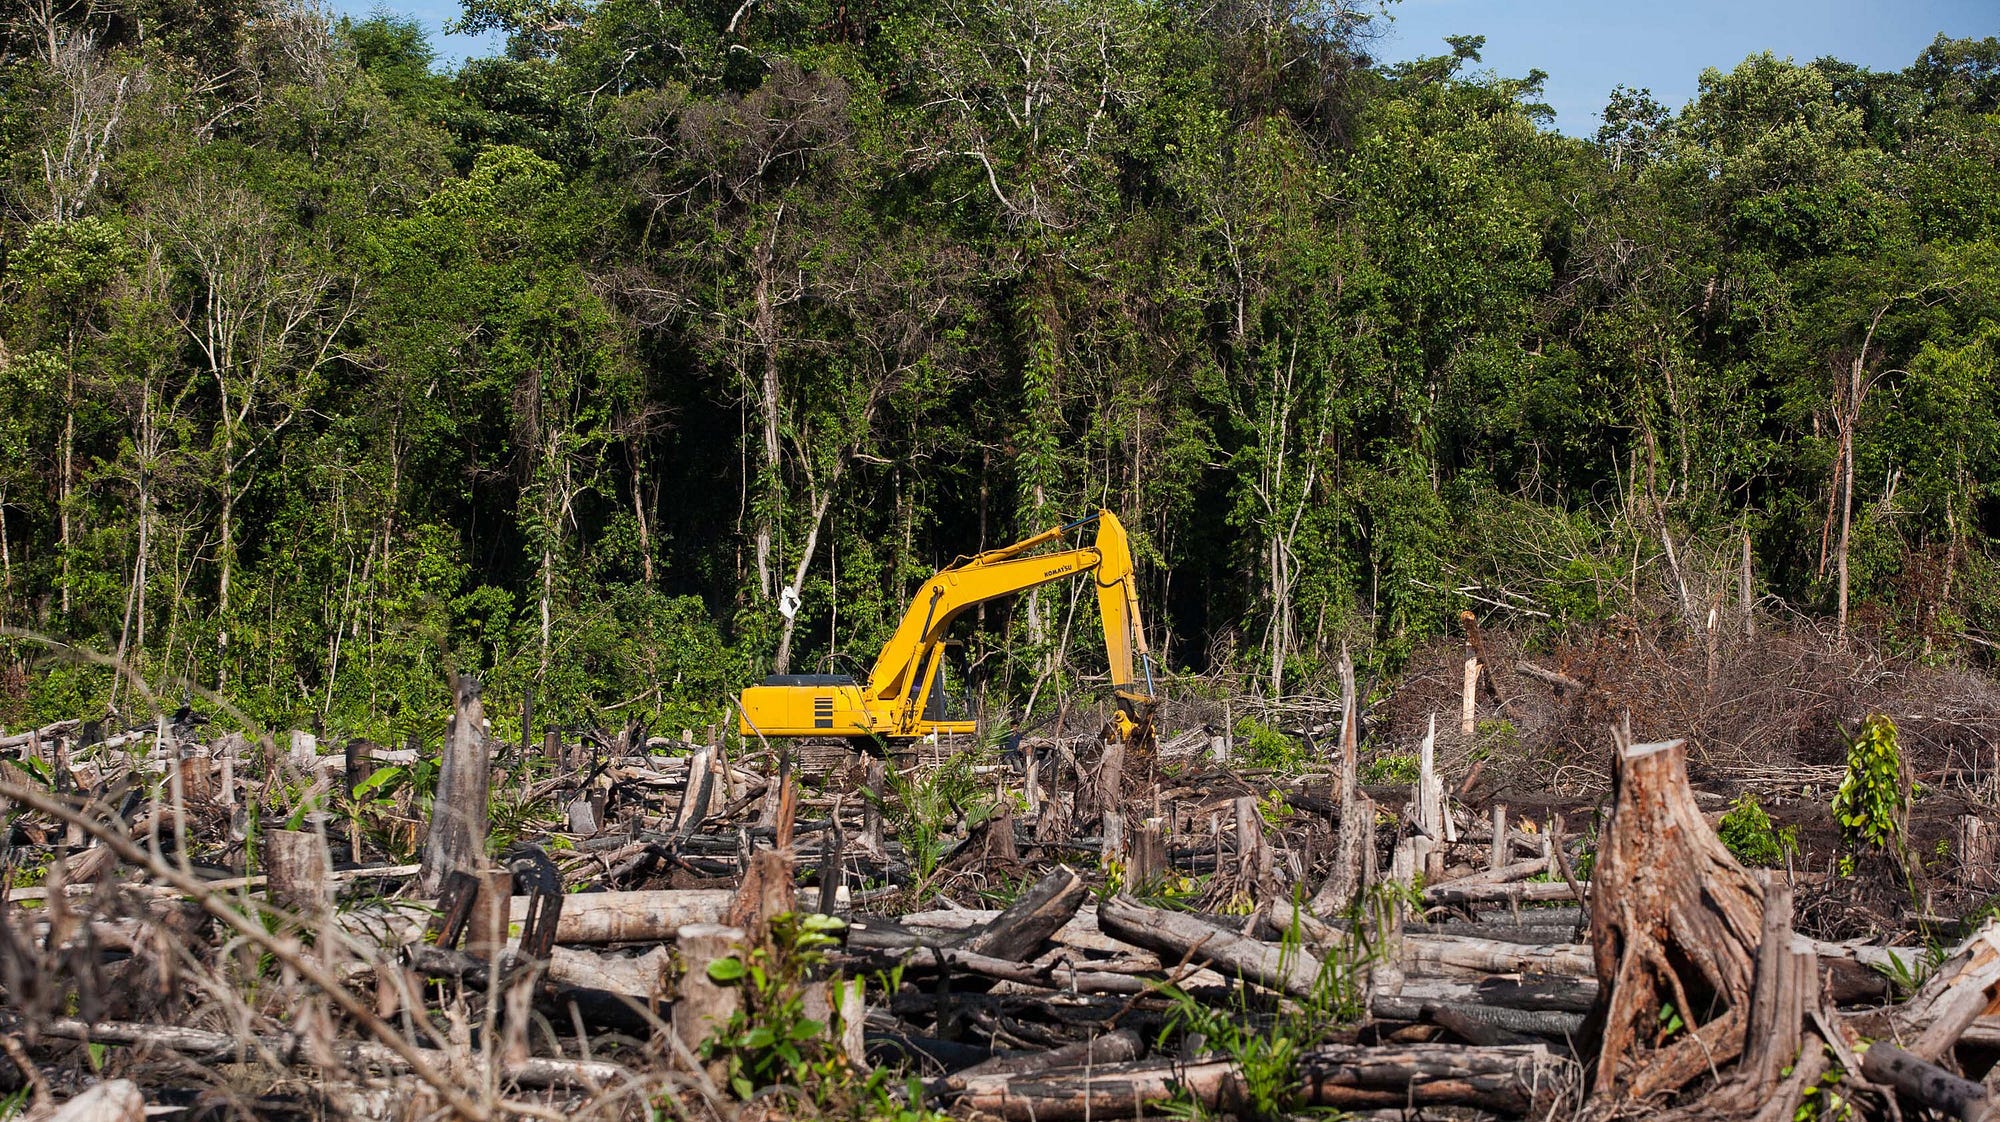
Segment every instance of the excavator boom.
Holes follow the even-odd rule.
[[[1005,595],[1088,574],[1095,584],[1118,709],[1118,734],[1128,739],[1145,724],[1153,699],[1151,664],[1137,599],[1129,542],[1121,523],[1107,510],[1074,523],[1054,527],[1015,544],[962,560],[932,576],[915,596],[864,682],[840,675],[775,675],[741,693],[742,735],[866,737],[905,740],[935,732],[973,732],[973,721],[946,717],[943,704],[943,655],[947,630],[964,611]],[[1092,521],[1098,530],[1093,545],[1050,552],[1035,552]],[[1144,680],[1134,679],[1135,657]]]

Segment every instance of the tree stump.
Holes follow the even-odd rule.
[[[683,925],[677,932],[677,944],[685,970],[671,1014],[673,1030],[690,1052],[698,1054],[701,1046],[709,1037],[728,1025],[732,1016],[742,1007],[742,991],[738,986],[721,984],[708,977],[708,966],[719,959],[747,953],[749,941],[743,929],[712,924]],[[727,1069],[726,1062],[717,1059],[706,1064],[711,1079],[724,1080]]]
[[[466,952],[491,963],[497,962],[506,948],[509,936],[513,886],[513,874],[509,868],[495,867],[482,870],[478,875],[478,889],[466,932]]]
[[[753,854],[725,920],[727,926],[742,929],[753,944],[768,940],[772,918],[797,910],[794,882],[793,856],[789,850],[763,850]]]
[[[1352,660],[1344,648],[1339,668],[1342,691],[1342,712],[1339,748],[1339,818],[1335,857],[1331,873],[1311,902],[1314,912],[1321,915],[1335,914],[1352,906],[1368,888],[1373,880],[1371,867],[1374,844],[1374,804],[1366,795],[1359,793],[1358,744],[1359,699]]]
[[[325,840],[316,831],[272,829],[265,834],[266,848],[265,857],[269,897],[276,903],[309,923],[313,922],[329,908],[333,899],[330,879],[331,864]]]
[[[1763,885],[1735,860],[1701,815],[1688,782],[1684,741],[1631,745],[1621,735],[1615,755],[1612,806],[1592,874],[1591,937],[1601,991],[1585,1027],[1583,1054],[1595,1043],[1594,1094],[1636,1096],[1674,1090],[1742,1051],[1763,925]]]
[[[486,838],[490,773],[489,746],[483,729],[484,719],[480,682],[473,675],[459,674],[455,686],[455,709],[444,749],[419,878],[420,892],[435,897],[442,887],[446,874],[455,870],[475,874],[483,863]]]

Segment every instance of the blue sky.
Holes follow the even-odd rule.
[[[1390,6],[1393,24],[1373,49],[1377,57],[1389,62],[1448,53],[1445,35],[1485,35],[1483,65],[1507,76],[1520,76],[1537,67],[1549,73],[1545,99],[1557,112],[1557,128],[1577,136],[1594,134],[1610,90],[1618,84],[1651,89],[1656,99],[1674,111],[1693,99],[1703,68],[1729,69],[1748,55],[1767,50],[1803,63],[1827,54],[1877,70],[1901,70],[1940,32],[1955,37],[2000,36],[2000,0],[1680,0],[1676,3],[1615,0],[1403,0]]]
[[[1699,73],[1708,66],[1727,70],[1748,55],[1765,50],[1803,62],[1828,54],[1875,69],[1896,70],[1908,65],[1939,31],[1957,37],[2000,35],[2000,0],[1651,0],[1402,0],[1389,6],[1393,21],[1374,49],[1378,58],[1391,62],[1447,52],[1445,35],[1486,35],[1484,65],[1506,76],[1520,76],[1537,67],[1549,73],[1545,99],[1557,112],[1557,128],[1579,136],[1593,133],[1610,90],[1618,83],[1651,89],[1658,100],[1676,111],[1695,95]],[[443,21],[459,14],[458,0],[396,0],[383,6],[418,18],[432,31],[434,44],[447,62],[499,50],[500,37],[447,37],[438,33]],[[374,0],[333,0],[337,9],[362,16],[377,5]]]

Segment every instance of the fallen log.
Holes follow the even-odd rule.
[[[1862,1055],[1862,1072],[1870,1081],[1894,1087],[1902,1095],[1915,1104],[1947,1114],[1967,1122],[1979,1122],[1988,1115],[1987,1089],[1980,1084],[1965,1080],[1886,1041],[1877,1040]]]
[[[65,733],[76,730],[81,722],[75,718],[57,721],[34,730],[0,736],[0,750],[4,750],[24,747],[39,740],[51,740]]]
[[[1973,934],[1933,973],[1909,1000],[1886,1011],[1887,1029],[1874,1035],[1917,1038],[1907,1048],[1910,1055],[1933,1063],[1945,1057],[1963,1033],[1994,1005],[2000,985],[2000,932],[1988,926]]]
[[[1414,973],[1426,968],[1445,968],[1491,974],[1539,973],[1581,978],[1594,976],[1593,949],[1588,945],[1570,944],[1533,945],[1455,936],[1427,935],[1405,935],[1403,961],[1406,969]]]
[[[1960,1038],[1960,1043],[1988,1049],[2000,1050],[2000,1015],[1982,1015],[1974,1020]]]
[[[661,999],[672,960],[670,949],[662,946],[637,956],[599,954],[562,947],[554,948],[551,958],[544,965],[546,981],[560,990],[577,990],[629,997],[646,1004]],[[483,989],[491,973],[489,963],[467,953],[418,943],[406,949],[411,967],[430,976],[460,979]],[[503,979],[523,965],[517,953],[509,952],[502,958],[501,973]]]
[[[993,910],[950,908],[903,915],[893,926],[916,932],[918,937],[933,933],[942,937],[930,939],[933,943],[950,941],[991,923],[1000,913]],[[1099,927],[1095,906],[1083,905],[1051,938],[1056,942],[1082,950],[1116,953],[1129,952],[1132,948],[1105,934]],[[860,918],[856,923],[879,924],[882,920]]]
[[[1541,1045],[1477,1048],[1434,1045],[1394,1047],[1328,1046],[1304,1054],[1296,1064],[1299,1105],[1351,1110],[1437,1106],[1468,1106],[1509,1115],[1527,1114],[1563,1093],[1570,1066]],[[1184,1094],[1209,1111],[1229,1111],[1244,1102],[1241,1071],[1232,1060],[1160,1061],[1018,1075],[994,1075],[968,1079],[956,1102],[960,1108],[1018,1122],[1074,1122],[1089,1118],[1134,1117]]]
[[[680,927],[692,924],[722,922],[737,894],[723,888],[582,893],[566,896],[558,919],[556,941],[562,944],[599,944],[671,940]],[[510,923],[521,923],[527,920],[532,897],[514,896],[510,906]]]
[[[1115,896],[1098,904],[1098,925],[1108,935],[1160,954],[1164,961],[1192,960],[1227,976],[1238,977],[1262,987],[1298,997],[1310,996],[1323,968],[1319,959],[1301,947],[1289,951],[1226,929],[1187,914],[1146,906],[1123,896]]]
[[[182,1026],[54,1018],[36,1023],[40,1034],[61,1039],[130,1045],[151,1045],[198,1056],[214,1057],[247,1056],[257,1053],[285,1062],[319,1066],[298,1038],[216,1032]],[[601,1088],[635,1078],[630,1069],[609,1062],[532,1057],[501,1066],[500,1081],[526,1087]],[[371,1041],[328,1040],[326,1058],[339,1066],[397,1074],[410,1071],[409,1062],[387,1047]],[[418,1048],[413,1050],[440,1069],[456,1069],[458,1061],[476,1061],[473,1056],[450,1056],[442,1050]]]
[[[1560,690],[1572,690],[1584,688],[1584,683],[1573,677],[1560,671],[1550,670],[1525,660],[1516,661],[1516,668],[1520,673],[1555,686]]]
[[[994,958],[1019,961],[1031,956],[1074,917],[1087,895],[1087,888],[1081,877],[1067,866],[1061,866],[1043,878],[964,943],[964,950]]]
[[[961,1090],[972,1080],[997,1076],[1015,1076],[1061,1068],[1092,1067],[1135,1061],[1143,1055],[1146,1049],[1138,1034],[1129,1029],[1121,1029],[1111,1033],[1039,1053],[995,1057],[949,1075],[942,1081],[944,1089]]]
[[[1575,885],[1559,881],[1555,882],[1475,883],[1450,882],[1424,889],[1423,898],[1428,905],[1464,905],[1509,902],[1527,903],[1579,899],[1588,892],[1589,884],[1584,882]]]
[[[1580,1012],[1522,1009],[1478,1002],[1475,994],[1468,993],[1456,1000],[1410,993],[1373,995],[1370,1000],[1370,1012],[1376,1019],[1415,1023],[1436,1020],[1438,1011],[1449,1010],[1475,1023],[1514,1032],[1563,1039],[1572,1038],[1581,1029],[1583,1016]]]
[[[1475,886],[1498,885],[1517,882],[1547,871],[1550,863],[1548,858],[1542,857],[1477,871],[1460,877],[1427,886],[1428,890],[1469,888]]]
[[[895,960],[907,970],[923,973],[955,971],[1036,988],[1081,993],[1108,994],[1140,994],[1158,986],[1138,975],[1118,972],[1079,970],[1069,966],[1038,966],[978,954],[959,947],[920,947],[905,948]]]

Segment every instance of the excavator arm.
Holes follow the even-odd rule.
[[[785,736],[875,735],[902,740],[933,731],[970,732],[970,722],[949,721],[929,702],[939,686],[945,635],[958,616],[983,602],[1088,573],[1095,583],[1113,686],[1118,698],[1119,735],[1128,738],[1145,723],[1153,700],[1151,664],[1136,595],[1128,536],[1115,516],[1104,510],[1074,523],[1058,526],[1020,542],[964,560],[932,576],[918,592],[863,683],[827,676],[776,676],[742,694],[742,733]],[[1034,551],[1093,521],[1098,529],[1093,546],[1050,552]],[[1133,676],[1136,657],[1144,681]]]

